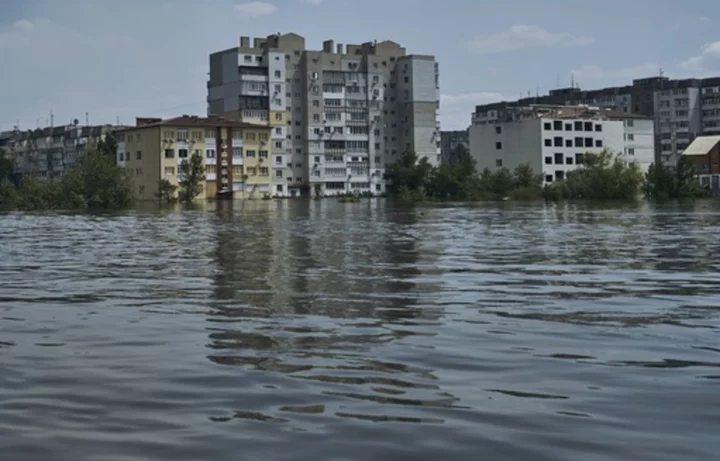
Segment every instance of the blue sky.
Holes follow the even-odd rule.
[[[714,26],[720,18],[720,2],[713,0],[605,0],[599,3],[580,0],[443,0],[269,0],[265,1],[197,0],[28,0],[0,2],[0,130],[10,129],[19,119],[22,129],[46,123],[52,109],[56,125],[85,117],[87,111],[91,123],[132,123],[135,116],[170,116],[182,113],[204,114],[208,53],[237,45],[240,35],[263,36],[278,32],[295,32],[306,37],[307,47],[318,49],[326,38],[340,43],[358,43],[375,39],[393,39],[413,53],[436,55],[441,71],[441,122],[444,130],[466,128],[474,105],[570,85],[571,74],[583,89],[629,83],[634,78],[658,74],[660,68],[671,77],[720,75],[720,31]]]

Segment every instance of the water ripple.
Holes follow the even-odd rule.
[[[480,455],[497,460],[707,460],[716,458],[719,396],[720,264],[717,259],[720,209],[715,202],[680,205],[612,207],[573,205],[511,204],[401,208],[379,199],[351,204],[322,201],[264,201],[210,205],[200,210],[148,210],[112,215],[17,213],[0,215],[0,451],[2,459],[103,461],[276,459],[280,460],[471,459]]]

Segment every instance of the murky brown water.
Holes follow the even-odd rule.
[[[0,460],[50,460],[380,460],[715,460],[720,445],[720,208],[713,204],[605,209],[575,206],[513,205],[403,209],[380,200],[345,205],[332,201],[249,202],[198,211],[140,212],[117,216],[42,214],[0,214]]]

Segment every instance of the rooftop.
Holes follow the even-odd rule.
[[[687,147],[683,153],[683,155],[692,155],[690,156],[698,155],[696,156],[708,155],[717,145],[720,141],[720,135],[716,135],[714,136],[699,136],[695,138],[691,144]]]
[[[166,126],[194,128],[192,127],[231,128],[267,128],[267,125],[254,124],[242,122],[218,116],[210,116],[204,117],[188,115],[181,116],[167,119],[141,118],[136,118],[136,126],[118,130],[118,132],[123,132],[136,130],[139,128],[159,127]]]

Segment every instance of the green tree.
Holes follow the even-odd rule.
[[[13,162],[9,159],[4,158],[4,151],[0,150],[0,180],[5,179],[9,179],[14,171],[14,166]]]
[[[159,184],[159,189],[156,195],[162,202],[167,203],[174,203],[176,200],[176,193],[178,186],[172,183],[166,179],[162,179]]]
[[[388,183],[387,189],[389,195],[412,200],[421,200],[425,195],[425,189],[427,185],[433,169],[425,157],[419,161],[416,153],[411,151],[404,152],[399,160],[388,167],[385,174],[385,178]]]
[[[582,199],[599,200],[633,200],[638,198],[643,186],[644,178],[640,169],[636,162],[629,162],[606,149],[599,153],[585,153],[584,162],[581,168],[569,172],[565,180],[555,182],[545,188],[544,195],[546,199],[557,200],[561,199],[570,200]]]
[[[518,165],[513,172],[513,190],[511,193],[511,198],[522,200],[528,200],[540,198],[542,194],[542,187],[543,179],[542,174],[535,174],[529,163]]]
[[[0,209],[14,209],[17,205],[17,193],[13,184],[7,178],[2,178],[0,181]]]
[[[190,160],[184,159],[179,168],[180,172],[179,177],[181,178],[179,182],[181,189],[180,196],[180,200],[186,203],[192,202],[203,190],[203,185],[206,179],[205,167],[203,162],[203,158],[195,152],[190,158]]]
[[[132,203],[132,193],[130,183],[123,168],[117,166],[113,157],[108,156],[106,152],[95,151],[87,154],[78,161],[73,168],[61,181],[60,190],[64,207],[70,208],[107,209],[119,209],[129,207]]]
[[[97,151],[102,154],[106,155],[114,160],[117,158],[117,151],[118,145],[117,140],[114,133],[107,133],[104,138],[99,141],[97,145]]]

